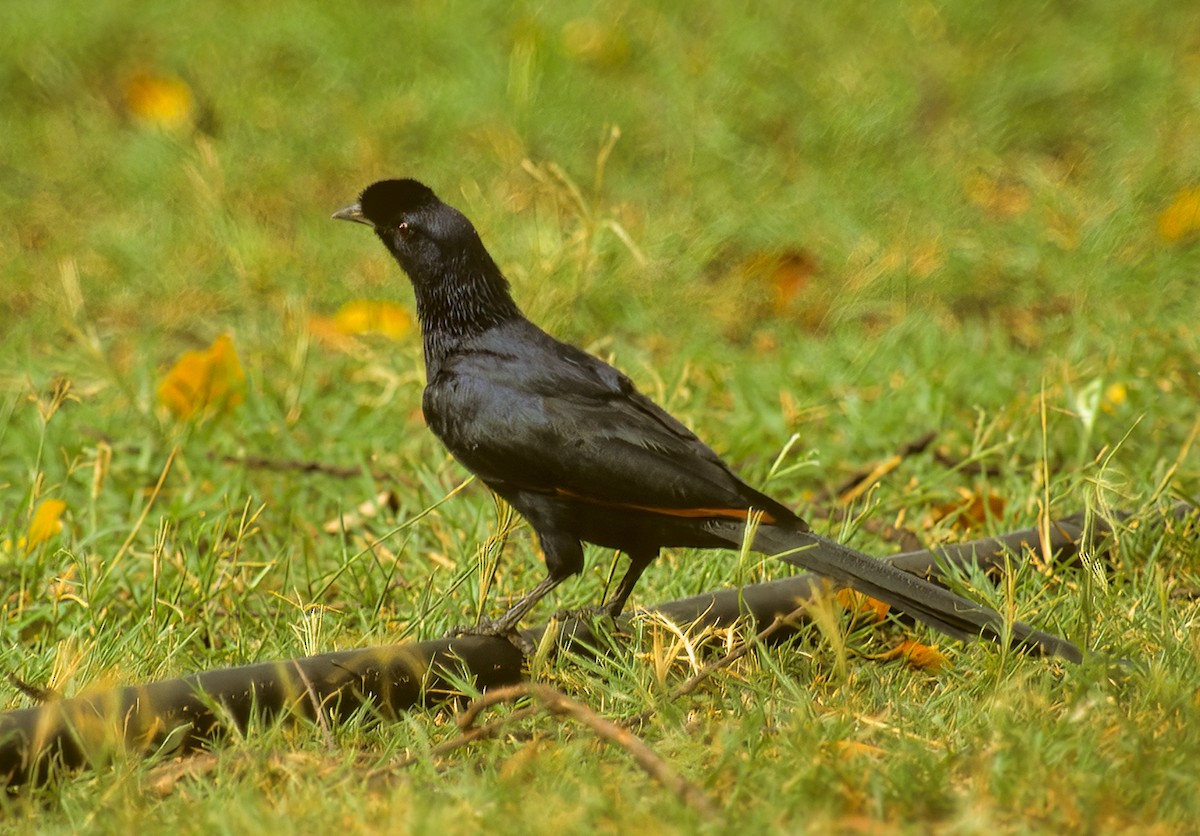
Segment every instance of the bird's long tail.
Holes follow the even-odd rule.
[[[765,525],[755,532],[754,549],[846,585],[866,595],[884,602],[948,635],[965,641],[983,637],[1001,642],[1006,633],[1006,622],[999,613],[919,577],[831,540],[810,532]],[[1041,631],[1021,622],[1013,622],[1007,629],[1013,645],[1038,654],[1058,656],[1074,662],[1082,662],[1082,652],[1076,645],[1060,637]]]

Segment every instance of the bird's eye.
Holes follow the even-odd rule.
[[[397,232],[403,237],[407,237],[412,234],[413,231],[408,222],[401,222],[397,227]]]

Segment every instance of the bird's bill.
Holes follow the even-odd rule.
[[[363,213],[359,202],[345,207],[332,214],[331,219],[337,219],[351,221],[373,226]]]

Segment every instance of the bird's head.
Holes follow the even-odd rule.
[[[370,225],[415,284],[431,280],[448,264],[455,262],[466,253],[482,247],[473,226],[459,211],[441,201],[430,188],[413,179],[381,180],[365,188],[357,202],[334,213],[333,218]]]
[[[480,240],[472,224],[458,210],[442,202],[428,187],[412,179],[378,181],[364,190],[358,202],[335,212],[333,218],[358,222],[371,226],[411,280],[427,344],[427,363],[446,347],[437,341],[449,332],[455,339],[482,331],[522,315],[510,296],[508,283]],[[430,349],[430,340],[438,344]]]

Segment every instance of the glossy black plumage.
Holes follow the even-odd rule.
[[[995,612],[817,535],[789,509],[741,481],[719,457],[682,424],[639,392],[628,378],[608,364],[545,333],[524,317],[510,296],[508,283],[467,219],[415,180],[388,180],[368,186],[358,202],[333,216],[370,225],[412,281],[423,335],[428,377],[422,405],[428,425],[458,460],[518,510],[538,534],[549,576],[492,626],[509,631],[546,592],[583,568],[582,540],[622,550],[632,564],[607,606],[613,615],[620,613],[640,574],[664,546],[738,547],[751,509],[764,513],[754,547],[849,585],[898,608],[957,638],[1000,634],[1003,622]],[[1055,638],[1016,624],[1014,638],[1075,657],[1079,650]]]

